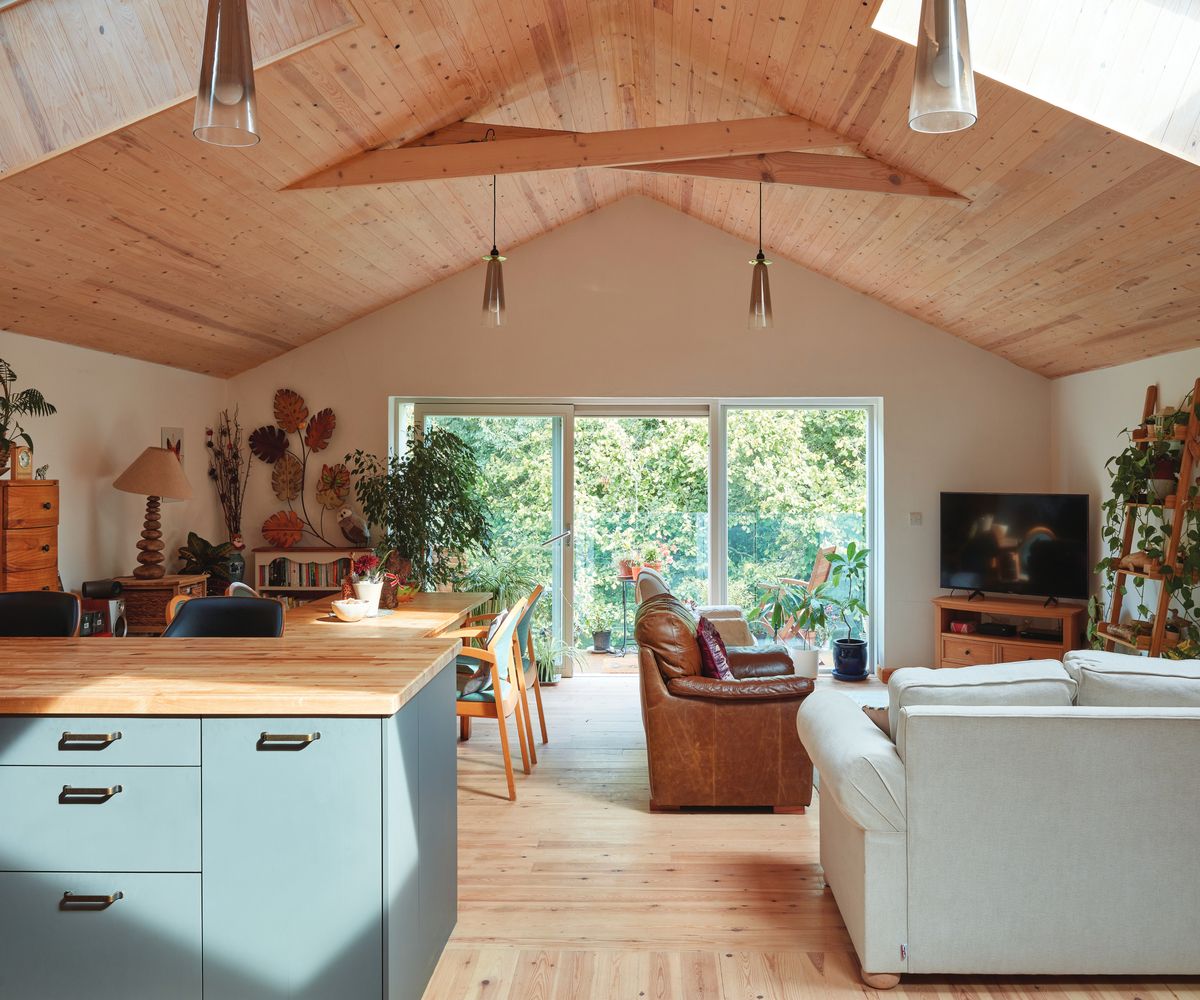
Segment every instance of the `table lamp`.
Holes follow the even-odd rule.
[[[141,552],[137,558],[139,565],[133,572],[134,577],[140,579],[159,579],[165,575],[160,511],[161,498],[185,500],[191,498],[192,491],[179,459],[173,451],[159,447],[148,447],[113,483],[114,487],[122,491],[148,497],[144,525],[137,547]]]

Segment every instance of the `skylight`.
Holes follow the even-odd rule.
[[[1085,118],[1200,165],[1200,0],[992,0],[967,0],[972,61],[976,72]],[[872,27],[909,44],[914,45],[921,0],[884,0]],[[987,127],[986,109],[981,107],[978,127]]]

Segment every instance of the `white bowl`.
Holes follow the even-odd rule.
[[[332,610],[339,619],[346,622],[356,622],[366,618],[371,608],[371,602],[357,599],[343,599],[332,602]]]

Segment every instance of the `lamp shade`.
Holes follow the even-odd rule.
[[[216,145],[234,147],[252,146],[259,142],[252,54],[246,0],[209,0],[193,131],[195,138]]]
[[[505,320],[505,302],[502,263],[506,258],[500,255],[494,246],[491,254],[483,259],[487,262],[482,310],[482,322],[485,327],[498,327],[503,325]]]
[[[149,447],[112,483],[116,489],[141,496],[185,500],[192,498],[192,490],[184,472],[181,462],[174,452],[161,447]]]
[[[929,133],[947,133],[969,128],[978,118],[966,15],[966,0],[923,0],[918,31],[914,79],[909,112],[909,125],[915,131]]]
[[[765,259],[761,249],[756,258],[751,262],[753,265],[751,298],[748,317],[748,329],[767,329],[773,327],[773,320],[768,272],[767,268],[771,262]]]

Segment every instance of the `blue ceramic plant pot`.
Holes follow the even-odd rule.
[[[867,655],[867,643],[864,639],[842,638],[834,641],[833,646],[834,677],[839,680],[851,682],[864,681],[868,678]]]

